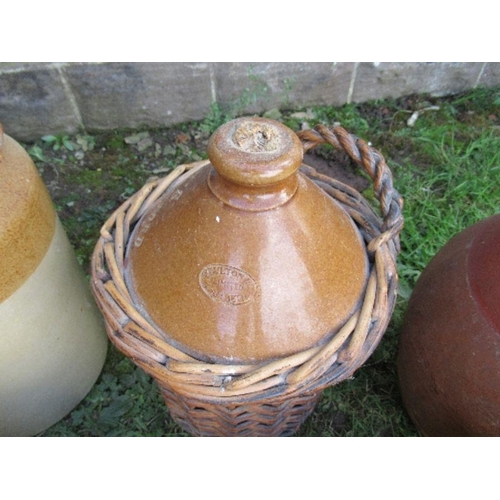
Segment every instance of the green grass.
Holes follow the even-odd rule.
[[[315,411],[299,431],[299,436],[419,436],[418,432],[406,414],[398,388],[396,361],[399,336],[408,299],[419,275],[433,256],[453,235],[481,219],[500,212],[500,88],[477,90],[463,95],[439,99],[427,95],[340,107],[315,107],[310,110],[316,118],[308,124],[339,122],[349,131],[369,141],[384,154],[393,172],[395,185],[405,199],[405,227],[401,237],[402,251],[399,259],[400,291],[392,321],[377,350],[352,379],[325,390]],[[123,140],[138,131],[116,131],[85,137],[91,148],[78,158],[78,140],[73,136],[27,145],[49,188],[80,261],[88,273],[90,255],[103,222],[120,203],[160,169],[162,175],[175,165],[202,158],[209,134],[231,114],[215,106],[204,121],[149,132],[156,145],[141,152]],[[176,436],[185,434],[170,418],[154,382],[111,346],[102,374],[88,396],[63,420],[44,432],[43,436]],[[281,110],[283,122],[297,130],[302,121],[291,115],[298,110]],[[406,124],[413,111],[439,105],[439,110],[423,111],[412,128]],[[76,146],[74,151],[67,149],[64,143]],[[364,196],[373,199],[369,189]]]

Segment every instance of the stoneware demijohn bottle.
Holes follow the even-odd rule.
[[[344,210],[311,181],[297,172],[302,162],[303,148],[297,136],[280,123],[260,118],[234,120],[221,127],[212,137],[207,150],[211,163],[163,196],[136,228],[129,245],[126,269],[126,280],[133,297],[143,313],[176,345],[197,358],[212,362],[260,363],[302,351],[323,342],[340,327],[359,305],[366,284],[368,267],[365,247],[357,229]]]
[[[283,436],[293,434],[313,409],[324,388],[349,378],[373,351],[384,332],[395,302],[397,283],[395,259],[398,254],[402,199],[393,187],[391,174],[381,154],[340,127],[330,129],[320,126],[299,136],[279,122],[258,117],[238,118],[219,127],[208,143],[208,161],[179,166],[162,179],[152,179],[118,208],[104,224],[92,258],[92,288],[105,317],[109,337],[116,346],[156,380],[172,417],[185,431],[201,436]],[[373,178],[376,197],[382,203],[383,222],[357,191],[322,174],[302,163],[304,150],[326,142],[345,152]]]

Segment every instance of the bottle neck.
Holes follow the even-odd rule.
[[[294,196],[299,184],[297,172],[303,160],[303,147],[297,135],[283,124],[264,118],[255,117],[236,119],[221,126],[212,136],[208,144],[208,154],[212,167],[208,179],[208,187],[215,196],[226,204],[238,209],[254,212],[274,209],[286,203]]]
[[[261,186],[255,186],[238,184],[227,179],[222,176],[212,167],[208,177],[208,185],[211,192],[220,200],[231,207],[246,211],[256,212],[270,210],[278,207],[286,203],[293,197],[297,190],[298,186],[298,175],[295,173],[284,179],[275,183]]]

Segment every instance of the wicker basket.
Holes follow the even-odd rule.
[[[118,208],[104,225],[92,259],[92,288],[106,321],[108,335],[116,347],[157,381],[172,416],[185,430],[195,435],[254,436],[292,435],[312,411],[323,389],[350,377],[373,352],[385,331],[394,307],[397,290],[396,258],[399,251],[399,234],[403,226],[401,197],[393,187],[391,174],[382,155],[363,141],[349,134],[340,127],[329,128],[319,125],[314,129],[298,133],[306,151],[325,142],[344,152],[372,178],[376,198],[380,201],[382,219],[378,217],[360,194],[344,184],[318,173],[309,166],[301,166],[301,172],[310,178],[330,196],[340,203],[353,220],[364,239],[369,259],[370,275],[361,306],[333,336],[327,344],[260,365],[214,364],[196,359],[170,344],[166,338],[139,313],[124,282],[124,254],[133,227],[171,184],[205,166],[207,161],[179,166],[165,178],[150,182]]]

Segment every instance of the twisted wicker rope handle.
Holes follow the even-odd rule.
[[[403,206],[403,199],[393,186],[392,175],[382,154],[357,136],[349,134],[345,129],[339,126],[330,128],[320,124],[311,129],[299,132],[298,135],[303,144],[305,153],[320,144],[329,144],[338,150],[345,152],[351,159],[369,175],[373,182],[375,195],[380,204],[382,215],[384,220],[382,228],[383,232],[380,236],[372,241],[368,247],[369,252],[373,254],[382,243],[393,240],[399,254],[399,234],[403,226],[402,210]]]

